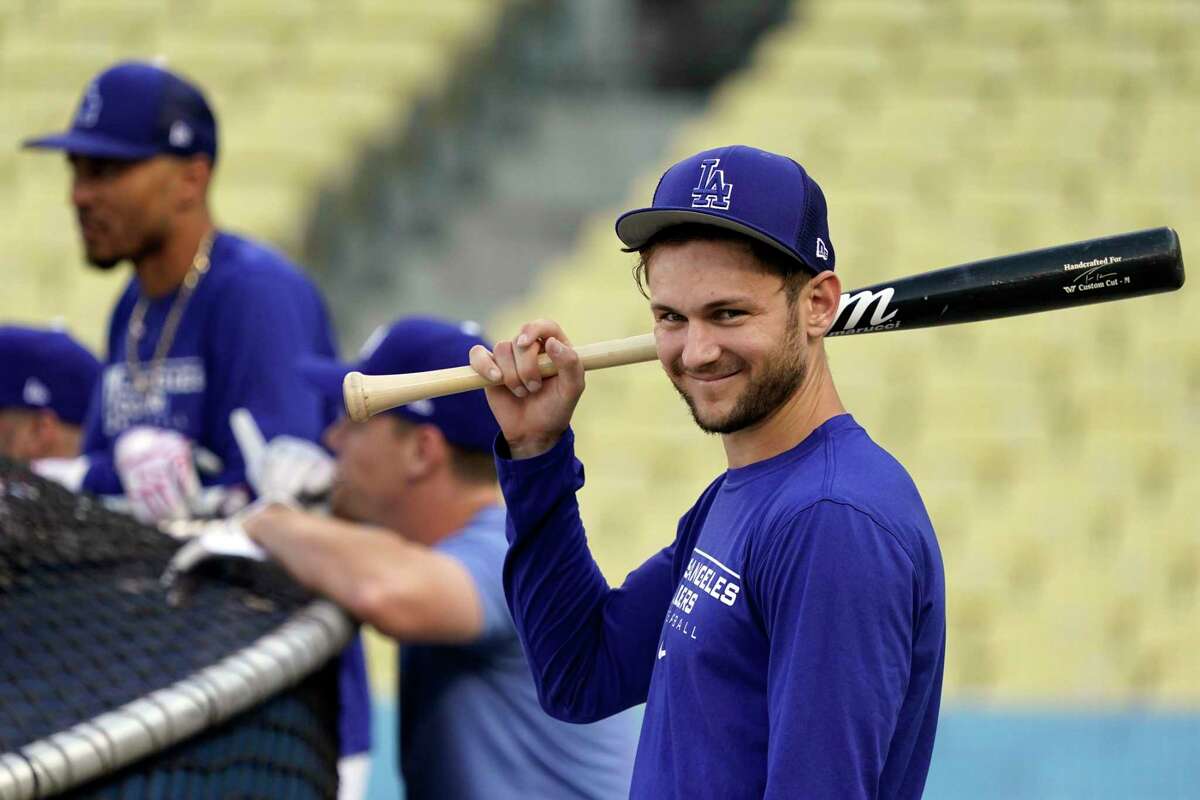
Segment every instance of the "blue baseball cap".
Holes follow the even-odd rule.
[[[382,326],[371,335],[363,346],[357,363],[348,365],[331,359],[308,357],[300,362],[300,371],[326,395],[341,400],[343,379],[348,372],[357,371],[370,375],[420,372],[462,366],[469,364],[469,350],[480,343],[490,350],[492,345],[482,337],[480,325],[473,322],[456,322],[433,317],[413,316],[400,319],[388,326]],[[491,452],[499,429],[482,389],[415,402],[388,411],[414,424],[432,424],[439,428],[448,441],[467,450]]]
[[[82,425],[102,365],[89,351],[62,331],[0,325],[0,408],[52,409],[62,421]]]
[[[764,243],[788,255],[814,273],[834,269],[835,254],[828,230],[826,199],[821,189],[800,164],[788,157],[743,145],[734,145],[701,152],[671,166],[661,177],[650,207],[624,212],[616,222],[616,233],[628,250],[637,250],[661,230],[681,224],[701,224],[731,230]]]
[[[179,156],[206,155],[215,163],[217,152],[217,129],[213,112],[199,88],[171,71],[148,63],[129,61],[116,64],[98,75],[88,84],[67,132],[27,139],[22,145],[27,148],[56,149],[76,155],[124,160],[141,160],[162,154]]]

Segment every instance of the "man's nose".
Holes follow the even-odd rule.
[[[682,363],[685,369],[690,371],[700,369],[718,360],[721,349],[716,337],[710,327],[693,321],[688,327],[682,358]]]
[[[78,209],[82,209],[88,206],[94,201],[95,193],[95,189],[94,182],[85,177],[75,175],[72,179],[70,197],[72,205]]]
[[[336,453],[338,452],[345,435],[345,429],[348,423],[347,417],[343,416],[327,428],[323,435],[323,439],[326,446],[331,450]]]

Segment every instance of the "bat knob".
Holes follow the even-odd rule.
[[[356,371],[347,373],[343,381],[343,399],[349,417],[355,422],[364,422],[371,416],[367,406],[365,389],[363,385],[363,373]]]

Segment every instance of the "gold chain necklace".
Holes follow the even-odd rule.
[[[146,394],[152,384],[152,378],[156,381],[174,339],[185,308],[197,285],[209,268],[211,249],[216,231],[210,230],[201,241],[188,271],[168,313],[153,354],[145,370],[138,356],[138,347],[145,332],[145,317],[148,306],[148,299],[140,293],[131,315],[126,334],[126,364],[131,383],[140,394]]]

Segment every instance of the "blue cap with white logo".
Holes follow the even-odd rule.
[[[342,380],[349,371],[357,371],[370,375],[422,372],[466,365],[469,361],[469,350],[478,343],[491,350],[491,344],[482,337],[480,326],[473,322],[456,322],[432,317],[414,316],[404,318],[376,330],[363,346],[358,363],[347,365],[333,360],[309,357],[300,362],[301,372],[328,396],[342,398]],[[416,424],[434,424],[449,442],[465,449],[490,453],[499,429],[482,389],[410,403],[394,409],[390,412]]]
[[[661,230],[681,224],[701,224],[731,230],[764,243],[792,257],[814,273],[834,269],[835,254],[828,230],[826,199],[821,189],[802,167],[791,158],[743,145],[735,145],[701,152],[671,166],[660,179],[650,207],[626,212],[616,222],[616,233],[629,250],[637,250]]]
[[[213,113],[201,90],[180,76],[164,68],[147,63],[130,61],[116,64],[97,76],[88,84],[68,131],[26,140],[23,144],[26,148],[59,149],[75,155],[133,161],[160,155],[188,156],[202,154],[215,162],[217,153],[217,128]]]
[[[94,387],[101,370],[99,362],[88,350],[62,331],[0,325],[0,408],[51,409],[64,421],[79,426],[83,422]]]

